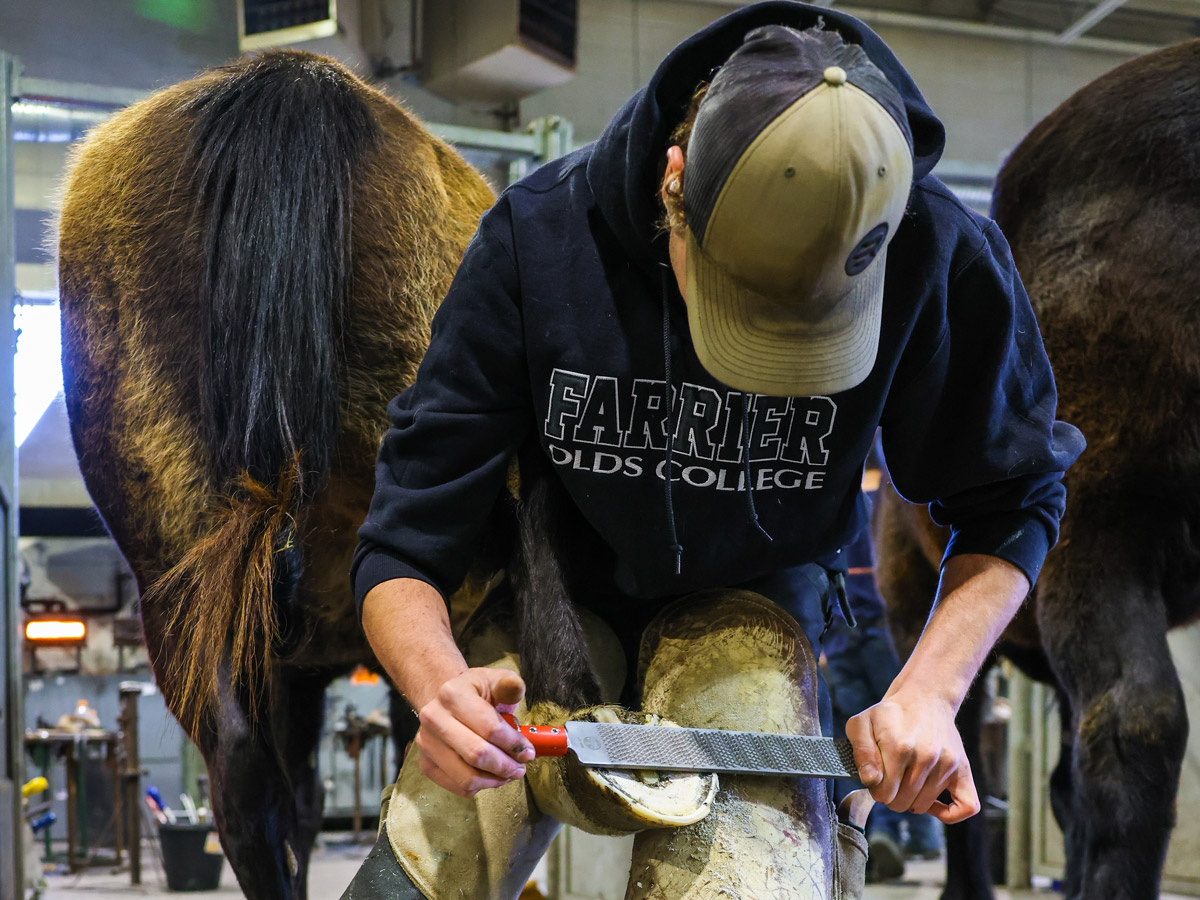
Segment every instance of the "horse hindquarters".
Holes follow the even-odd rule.
[[[305,54],[274,52],[205,74],[133,105],[96,130],[78,154],[67,185],[60,236],[60,273],[64,287],[64,351],[72,429],[89,491],[139,578],[147,643],[165,700],[208,759],[219,830],[236,874],[252,900],[281,900],[303,895],[303,874],[320,792],[308,763],[316,738],[311,725],[290,716],[296,692],[319,697],[317,685],[300,688],[287,676],[272,688],[268,682],[295,631],[307,561],[303,552],[313,499],[328,478],[338,434],[344,363],[338,344],[349,301],[353,196],[359,164],[379,148],[376,108],[386,102],[334,62]],[[312,653],[322,663],[319,638]]]
[[[1161,593],[1149,581],[1149,555],[1139,553],[1127,536],[1098,533],[1076,536],[1048,561],[1039,582],[1039,620],[1046,649],[1073,712],[1073,753],[1071,759],[1071,796],[1059,791],[1076,818],[1066,826],[1075,856],[1067,870],[1079,889],[1068,900],[1151,900],[1156,897],[1174,816],[1174,803],[1189,729],[1182,691],[1166,639],[1168,625]]]

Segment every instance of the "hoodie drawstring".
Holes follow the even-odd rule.
[[[675,510],[673,500],[673,446],[677,421],[673,421],[671,337],[669,308],[673,274],[669,267],[663,266],[661,290],[664,369],[664,426],[666,433],[665,499],[671,551],[675,554],[675,575],[681,574],[682,547],[678,539]],[[769,541],[773,542],[773,537],[760,522],[754,501],[752,471],[750,457],[750,411],[751,395],[743,393],[742,426],[742,442],[744,474],[746,482],[746,494],[750,518],[757,530]]]
[[[746,493],[751,520],[755,526],[769,541],[773,542],[773,537],[760,522],[756,509],[753,494],[753,487],[750,456],[750,420],[749,409],[751,398],[750,394],[743,393],[743,421],[742,425],[743,447],[743,460],[746,483]]]
[[[663,268],[662,275],[662,304],[664,371],[664,426],[666,433],[666,461],[665,482],[666,509],[671,549],[675,556],[675,575],[681,575],[682,546],[678,540],[672,489],[673,467],[673,446],[675,425],[672,421],[673,404],[671,394],[672,371],[671,358],[669,301],[672,273],[668,266]]]

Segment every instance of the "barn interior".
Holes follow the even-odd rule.
[[[14,327],[11,363],[0,367],[0,487],[4,548],[1,662],[6,677],[0,752],[0,898],[147,897],[171,893],[168,869],[206,866],[204,878],[187,886],[200,895],[242,896],[213,830],[204,759],[165,707],[144,643],[136,579],[97,512],[79,471],[63,392],[55,219],[64,170],[77,143],[117,111],[211,66],[270,47],[291,47],[331,55],[410,110],[481,172],[496,191],[597,138],[614,114],[678,42],[745,3],[722,0],[0,0],[0,291],[10,296]],[[998,169],[1024,134],[1075,91],[1130,59],[1200,35],[1200,5],[1190,0],[837,0],[836,8],[867,23],[894,50],[947,128],[946,151],[934,172],[966,206],[987,215]],[[982,740],[991,784],[984,804],[992,879],[997,897],[1054,897],[1061,891],[1066,856],[1047,787],[1061,744],[1054,692],[1002,661],[976,689],[988,695]],[[387,682],[362,667],[329,685],[316,761],[325,792],[321,829],[309,874],[310,897],[339,897],[375,841],[381,791],[394,781],[400,761],[391,741]],[[602,838],[568,827],[554,840],[522,900],[610,900],[626,890],[632,838]],[[1161,897],[1200,897],[1200,784],[1200,740],[1193,729],[1182,766],[1176,822],[1162,872]],[[868,873],[867,900],[930,900],[941,895],[946,869],[944,841],[938,839]],[[1168,641],[1193,722],[1200,707],[1200,624],[1174,630]],[[196,848],[180,848],[163,836],[175,822],[209,824]],[[867,469],[871,489],[880,473]]]

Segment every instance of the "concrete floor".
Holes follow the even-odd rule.
[[[144,844],[142,858],[142,886],[131,886],[128,870],[113,874],[99,867],[78,875],[47,875],[48,886],[42,900],[121,900],[125,898],[190,897],[243,897],[228,863],[223,867],[219,890],[213,891],[179,893],[168,891],[162,869],[149,844]],[[309,874],[309,897],[313,900],[337,900],[350,882],[370,848],[370,843],[350,844],[348,835],[334,834],[322,840],[322,844],[314,853]]]
[[[133,897],[242,897],[241,893],[228,866],[223,871],[220,889],[209,892],[193,892],[183,895],[167,892],[161,869],[147,846],[143,859],[143,884],[139,887],[131,886],[127,872],[111,873],[98,869],[76,876],[49,875],[48,890],[42,895],[45,900],[122,900]],[[309,895],[312,900],[337,900],[353,876],[369,848],[368,844],[350,845],[346,836],[334,835],[326,839],[314,855],[309,876]],[[922,861],[909,861],[903,880],[893,883],[868,885],[863,900],[938,900],[944,870],[942,860]],[[996,893],[997,900],[1051,900],[1061,895],[1048,890],[1038,890],[1011,892],[1000,888]],[[1177,895],[1161,894],[1161,900],[1188,900]]]

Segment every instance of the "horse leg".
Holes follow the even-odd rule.
[[[306,821],[302,821],[295,788],[279,748],[272,741],[273,733],[282,733],[286,725],[275,728],[264,712],[252,723],[248,710],[249,704],[242,688],[233,688],[227,664],[222,664],[218,676],[220,699],[215,723],[201,732],[199,744],[208,765],[213,811],[226,855],[248,900],[304,900],[306,864],[315,827],[311,814],[312,805],[319,802],[319,788],[308,790]],[[271,709],[281,711],[289,709],[288,684],[280,683]],[[295,741],[297,752],[304,740],[298,737]],[[319,734],[319,721],[314,730]]]
[[[946,881],[941,900],[991,900],[993,893],[987,825],[983,812],[964,821],[944,828],[947,862]],[[956,722],[968,759],[978,793],[985,807],[989,789],[981,751],[982,721],[986,698],[983,680],[996,659],[991,655],[983,666],[959,711]]]
[[[211,803],[224,851],[246,896],[252,900],[297,900],[304,897],[303,874],[300,869],[301,857],[306,861],[312,838],[305,838],[291,781],[271,737],[286,730],[287,725],[274,730],[267,702],[259,703],[259,722],[251,724],[245,692],[232,686],[227,661],[218,671],[219,697],[215,718],[204,721],[191,736],[202,752],[208,769]],[[179,637],[168,630],[171,612],[163,603],[142,603],[140,607],[145,639],[155,677],[168,707],[179,719],[180,686],[173,681],[169,662],[177,656]],[[273,710],[289,710],[287,679],[281,676]],[[313,728],[312,748],[320,727],[319,717]],[[301,690],[296,705],[310,703]],[[298,737],[293,744],[298,751],[303,740]],[[140,585],[153,579],[139,578]]]
[[[317,766],[318,748],[324,717],[326,688],[334,675],[328,672],[284,672],[280,674],[276,700],[276,713],[273,717],[277,744],[282,750],[282,764],[292,789],[296,812],[297,838],[292,845],[298,869],[296,880],[299,899],[306,895],[307,871],[311,853],[322,824],[324,790]]]
[[[1157,897],[1162,866],[1174,817],[1174,804],[1187,736],[1187,719],[1182,690],[1166,643],[1167,621],[1161,593],[1149,581],[1150,554],[1135,553],[1124,540],[1094,540],[1089,547],[1076,534],[1068,555],[1061,553],[1045,571],[1039,588],[1039,618],[1047,653],[1073,708],[1074,740],[1071,771],[1078,822],[1077,853],[1082,848],[1078,897],[1112,900],[1150,900]]]
[[[1059,689],[1057,693],[1061,725],[1060,756],[1049,780],[1049,797],[1054,817],[1063,833],[1066,864],[1063,881],[1063,892],[1065,900],[1080,900],[1081,868],[1084,852],[1083,839],[1084,831],[1076,805],[1076,801],[1071,771],[1074,745],[1074,737],[1069,698]]]

